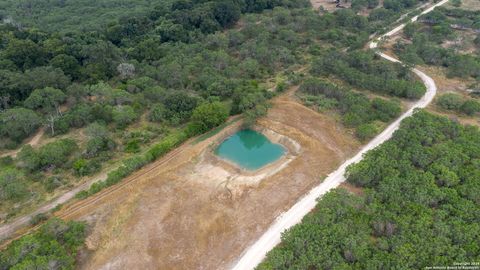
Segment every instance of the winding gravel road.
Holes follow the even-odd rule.
[[[265,233],[251,246],[246,250],[232,268],[234,270],[245,270],[254,269],[265,257],[268,252],[280,243],[282,232],[301,222],[302,218],[316,207],[316,199],[320,197],[343,182],[345,181],[345,172],[347,167],[362,160],[364,154],[390,139],[392,135],[399,127],[402,120],[412,115],[416,109],[425,107],[430,104],[436,94],[437,88],[433,79],[424,73],[417,69],[413,69],[414,73],[421,78],[427,89],[426,94],[407,111],[391,124],[380,134],[371,141],[358,153],[352,158],[343,163],[339,168],[328,176],[321,184],[314,188],[286,212],[282,213]],[[376,49],[380,40],[391,36],[402,30],[406,24],[401,24],[389,32],[381,36],[370,43],[370,49]],[[421,15],[431,12],[434,8],[443,5],[450,0],[444,0],[423,11]],[[393,62],[401,62],[396,59],[380,52],[376,52],[381,56],[386,59]],[[412,23],[417,20],[419,16],[416,16],[411,19]]]

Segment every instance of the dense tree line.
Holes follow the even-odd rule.
[[[300,92],[307,95],[302,96],[306,105],[314,105],[319,107],[318,110],[333,109],[337,109],[342,116],[343,123],[348,127],[356,128],[356,134],[359,139],[364,140],[371,139],[379,130],[373,122],[376,121],[388,122],[397,117],[401,112],[401,107],[398,101],[392,101],[380,98],[375,98],[371,100],[363,93],[357,93],[349,89],[341,87],[322,79],[308,79],[300,86]]]
[[[315,210],[304,218],[302,222],[282,235],[282,244],[270,252],[258,269],[420,269],[430,266],[451,266],[458,262],[478,261],[480,257],[480,170],[479,163],[480,132],[477,127],[463,126],[444,118],[421,111],[403,122],[400,130],[395,133],[392,139],[366,154],[364,160],[348,168],[347,178],[349,182],[365,189],[363,195],[354,195],[340,189],[330,192],[320,200]]]
[[[372,52],[365,52],[357,51],[345,54],[333,51],[314,60],[311,72],[314,75],[334,75],[349,83],[352,86],[380,93],[381,94],[386,94],[404,98],[417,99],[424,95],[425,91],[425,86],[420,82],[411,77],[407,68],[397,64],[393,65],[382,60]]]
[[[459,113],[463,113],[467,115],[472,116],[480,112],[480,102],[474,99],[470,98],[465,98],[458,94],[452,93],[448,93],[442,95],[437,98],[436,103],[439,107],[445,110],[449,110],[454,111]]]

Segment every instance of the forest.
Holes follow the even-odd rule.
[[[256,269],[423,269],[430,266],[452,266],[458,262],[475,262],[480,260],[480,162],[480,131],[477,127],[461,125],[444,117],[436,116],[424,111],[420,111],[403,122],[400,129],[394,134],[392,139],[366,154],[364,160],[347,168],[347,181],[363,189],[360,195],[350,193],[343,189],[337,189],[322,197],[315,210],[304,218],[302,222],[283,234],[282,243],[269,253],[266,260]]]
[[[116,183],[133,172],[163,155],[189,138],[221,124],[229,115],[244,114],[246,123],[254,123],[256,118],[265,114],[268,107],[268,100],[290,84],[298,84],[303,78],[294,72],[302,66],[310,66],[310,58],[314,58],[311,75],[337,78],[358,89],[373,91],[385,97],[372,101],[363,101],[348,109],[358,95],[350,95],[340,103],[345,125],[355,128],[357,136],[363,140],[371,137],[399,112],[399,106],[385,101],[391,97],[419,98],[425,89],[409,73],[407,69],[376,59],[373,54],[359,52],[372,32],[379,31],[378,23],[388,23],[392,18],[374,18],[359,16],[350,8],[318,16],[306,2],[293,1],[215,2],[192,2],[178,1],[162,5],[141,15],[122,17],[99,30],[64,33],[51,33],[6,22],[0,25],[3,40],[0,44],[0,150],[19,149],[16,157],[3,157],[0,163],[1,208],[12,218],[56,193],[75,185],[79,178],[94,175],[106,167],[118,164],[118,168],[110,172],[107,178],[77,196],[84,197]],[[38,148],[23,144],[40,131],[45,131],[46,142]],[[366,117],[370,110],[393,110],[378,118]],[[243,27],[230,29],[240,18]],[[271,78],[275,78],[274,85],[264,83]],[[325,65],[334,56],[338,61]],[[267,91],[273,87],[280,91]]]
[[[58,32],[65,33],[79,31],[90,31],[99,30],[110,22],[118,19],[122,17],[141,15],[156,7],[159,3],[168,1],[136,0],[125,1],[111,0],[65,0],[61,1],[55,0],[4,0],[0,2],[0,17],[11,20],[15,23],[28,27],[32,27],[50,32]]]
[[[115,0],[91,1],[22,1],[3,1],[0,29],[0,154],[17,149],[19,154],[0,157],[0,209],[7,221],[76,185],[82,178],[94,175],[107,167],[119,166],[109,172],[107,178],[92,185],[90,189],[78,194],[77,198],[84,198],[118,182],[142,167],[164,155],[190,138],[223,124],[231,115],[243,114],[247,123],[251,124],[268,111],[268,100],[292,85],[301,85],[300,96],[307,105],[340,113],[343,125],[355,129],[356,136],[364,141],[378,133],[383,126],[400,114],[402,108],[398,98],[417,99],[426,91],[407,68],[380,60],[373,54],[360,51],[374,32],[382,31],[405,11],[420,3],[415,0],[385,1],[384,7],[376,8],[367,16],[359,16],[356,9],[343,9],[319,15],[311,9],[308,1],[279,0],[167,1],[131,1],[131,5],[114,5]],[[37,232],[16,241],[0,255],[1,269],[30,264],[36,258],[45,262],[50,253],[30,257],[24,251],[29,246],[41,247],[49,244],[63,250],[58,260],[67,269],[71,268],[83,231],[77,223],[66,225],[54,219]],[[83,19],[91,23],[78,23],[78,16],[70,16],[81,3],[96,9]],[[39,132],[44,132],[45,142],[38,146],[25,144]],[[358,4],[359,8],[373,9],[375,1],[368,1],[368,5]],[[296,71],[307,66],[310,71],[306,77]],[[116,8],[104,17],[97,15],[112,6]],[[31,223],[43,222],[49,216],[38,216]],[[60,226],[60,234],[46,232]],[[378,96],[370,99],[363,91]],[[74,232],[65,234],[70,226]]]
[[[401,59],[411,65],[424,64],[445,67],[447,71],[447,76],[452,77],[480,79],[480,58],[477,56],[480,49],[480,11],[470,11],[466,9],[441,7],[428,14],[420,17],[418,22],[408,24],[404,32],[405,37],[411,42],[406,42],[400,41],[395,44],[394,49]],[[466,51],[456,47],[457,43],[460,47],[467,45]],[[446,46],[453,43],[455,46]]]

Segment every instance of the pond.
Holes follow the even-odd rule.
[[[241,130],[228,138],[219,145],[215,151],[215,154],[234,163],[243,168],[250,170],[256,170],[262,168],[262,167],[279,159],[285,153],[285,149],[281,145],[272,143],[268,138],[261,133],[250,129],[244,129],[246,130]]]

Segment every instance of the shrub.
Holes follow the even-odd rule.
[[[227,107],[223,103],[216,101],[217,102],[206,103],[202,104],[195,109],[192,114],[192,120],[194,127],[196,128],[192,130],[193,134],[198,134],[206,131],[223,123],[227,120],[229,113]]]
[[[399,102],[390,101],[379,98],[375,98],[372,102],[372,106],[375,111],[375,118],[381,121],[386,122],[390,121],[390,120],[395,118],[400,115],[401,111],[401,108]]]
[[[457,94],[451,93],[446,93],[448,94],[441,95],[437,100],[437,105],[446,110],[459,110],[463,103],[463,97]]]
[[[136,153],[140,152],[140,143],[139,139],[135,139],[137,138],[133,139],[132,139],[127,142],[125,148],[125,152],[130,153]]]
[[[45,221],[48,220],[48,215],[44,213],[40,213],[32,217],[30,221],[30,225],[34,226],[40,224],[40,223]]]
[[[74,170],[77,175],[80,176],[92,175],[96,172],[100,171],[100,170],[102,166],[102,161],[106,161],[106,158],[102,157],[97,157],[99,158],[89,159],[90,160],[82,159],[78,159],[73,165]]]
[[[113,150],[115,147],[115,142],[111,139],[107,137],[96,137],[91,139],[87,142],[86,149],[83,155],[85,157],[90,158],[99,156],[99,154],[105,151],[109,150]]]
[[[378,132],[378,130],[376,126],[372,123],[368,123],[370,124],[363,124],[357,127],[355,135],[362,141],[365,141],[370,139],[374,137]]]
[[[22,172],[16,169],[12,168],[3,169],[0,173],[0,200],[9,200],[18,201],[26,197],[28,193],[28,190],[24,180]]]
[[[14,241],[4,250],[0,252],[0,269],[74,269],[75,258],[79,249],[83,244],[86,235],[85,224],[80,222],[71,221],[67,222],[54,218],[42,225],[39,230],[32,234],[26,235],[19,239]],[[33,221],[37,222],[43,220],[44,216],[37,216]]]
[[[75,141],[70,139],[62,139],[47,144],[41,147],[38,151],[38,155],[40,159],[40,167],[60,167],[65,166],[69,158],[72,154],[78,147]]]
[[[460,108],[460,111],[466,114],[471,116],[479,112],[480,112],[480,104],[478,101],[471,99],[472,100],[468,100],[463,103]]]
[[[88,191],[84,191],[77,193],[76,198],[85,198],[119,182],[124,178],[147,164],[164,155],[182,143],[189,138],[188,134],[183,131],[179,131],[164,138],[160,143],[156,144],[149,150],[145,154],[136,156],[125,160],[123,165],[109,173],[105,181],[98,182],[93,184]]]
[[[133,107],[126,105],[122,106],[118,106],[114,107],[113,112],[113,120],[115,124],[116,124],[118,128],[124,128],[135,121],[138,117],[138,116]]]
[[[36,129],[40,126],[41,122],[41,118],[33,111],[28,109],[22,108],[16,108],[10,109],[4,112],[0,113],[0,135],[9,138],[15,142],[19,142],[35,132]]]
[[[48,177],[44,182],[44,186],[47,192],[51,192],[63,185],[63,182],[59,176],[50,176],[52,177]]]
[[[164,104],[154,104],[152,107],[148,116],[148,119],[153,122],[161,122],[166,120],[166,111],[165,106],[162,105]]]

